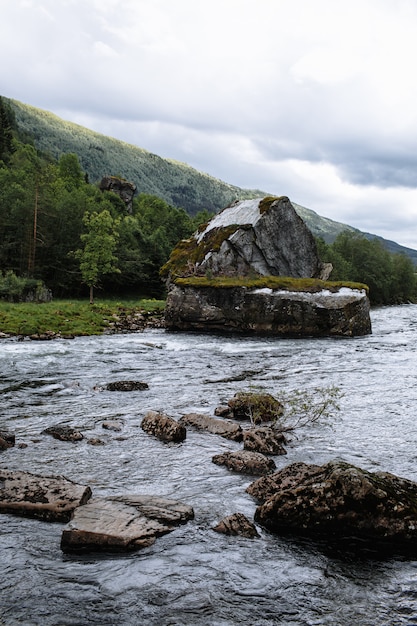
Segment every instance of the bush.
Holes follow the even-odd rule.
[[[13,271],[9,270],[4,273],[0,272],[0,299],[9,302],[49,302],[52,298],[52,292],[39,280],[32,279],[16,276]]]

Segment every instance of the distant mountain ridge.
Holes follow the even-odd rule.
[[[87,173],[91,182],[98,182],[106,175],[115,175],[123,177],[136,184],[138,191],[158,196],[173,206],[183,207],[191,216],[203,209],[213,212],[217,212],[236,200],[242,200],[271,195],[261,190],[245,189],[232,185],[201,172],[184,163],[164,158],[133,145],[101,134],[74,123],[66,121],[49,112],[11,99],[5,98],[14,111],[19,132],[24,136],[32,138],[36,148],[57,158],[66,153],[76,153],[83,169]],[[365,233],[348,225],[320,216],[314,211],[292,201],[293,206],[316,237],[321,237],[328,243],[332,243],[339,233],[347,230],[359,233],[370,239],[377,238],[390,252],[407,254],[417,266],[417,251],[370,233]]]

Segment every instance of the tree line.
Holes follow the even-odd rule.
[[[12,109],[0,97],[0,284],[18,284],[10,276],[24,277],[41,281],[50,289],[55,297],[84,297],[88,286],[91,298],[93,288],[100,286],[106,295],[145,297],[163,297],[164,287],[158,271],[168,259],[171,251],[181,239],[189,237],[202,222],[206,222],[212,215],[206,210],[192,217],[183,209],[172,206],[156,196],[142,193],[134,198],[131,213],[119,196],[111,191],[101,191],[97,185],[89,183],[76,154],[64,154],[58,160],[37,150],[30,138],[19,135]],[[332,245],[317,240],[320,259],[333,264],[332,280],[341,280],[363,282],[369,285],[371,302],[376,305],[416,301],[415,268],[408,256],[389,253],[377,239],[370,241],[358,234],[346,231],[340,234]]]

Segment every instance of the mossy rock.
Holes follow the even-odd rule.
[[[234,419],[245,420],[249,419],[256,424],[266,422],[276,421],[284,412],[284,407],[280,401],[270,394],[266,393],[250,392],[238,392],[233,398],[228,401],[228,405],[232,411]]]

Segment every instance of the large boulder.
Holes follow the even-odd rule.
[[[0,470],[0,513],[6,513],[42,519],[48,521],[68,521],[76,508],[88,501],[91,496],[91,491],[90,487],[75,483],[63,477],[35,475],[27,472]]]
[[[183,276],[192,273],[234,276],[248,276],[254,273],[265,276],[321,277],[323,270],[312,233],[296,212],[289,199],[285,196],[250,199],[238,202],[220,212],[206,225],[189,239],[181,242],[174,251],[163,271],[174,276]]]
[[[225,286],[221,284],[215,286],[210,282],[198,284],[196,280],[191,284],[177,283],[170,286],[166,304],[165,321],[167,329],[207,332],[226,332],[293,337],[302,337],[343,336],[348,337],[365,335],[371,333],[370,303],[365,289],[346,287],[336,284],[331,291],[326,283],[317,291],[293,291],[285,289],[268,287],[262,288],[235,285]]]
[[[179,524],[183,524],[194,517],[193,508],[180,502],[155,496],[145,495],[129,495],[90,500],[87,504],[76,509],[72,519],[63,531],[61,539],[61,549],[65,552],[79,552],[104,551],[122,552],[136,550],[153,544],[156,538],[174,530]]]
[[[192,236],[177,245],[161,272],[167,279],[168,289],[165,313],[165,327],[173,330],[254,333],[283,336],[351,336],[371,333],[368,296],[365,285],[346,285],[328,282],[332,266],[320,262],[314,237],[287,197],[267,197],[238,202],[222,211]]]
[[[296,463],[272,475],[255,482],[248,491],[263,502],[256,510],[255,519],[259,524],[276,533],[286,532],[341,537],[356,537],[378,541],[415,544],[417,539],[417,483],[385,472],[370,472],[341,461],[334,461],[321,466]]]

